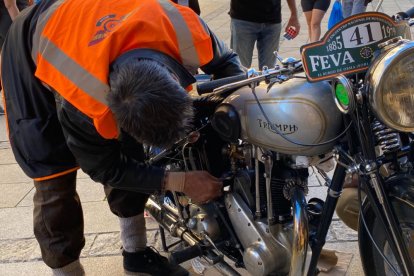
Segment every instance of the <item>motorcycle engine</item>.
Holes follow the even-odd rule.
[[[203,239],[206,233],[210,239],[214,241],[220,240],[222,237],[219,223],[217,219],[217,213],[214,212],[214,208],[213,203],[200,205],[190,203],[188,206],[189,216],[190,217],[187,222],[187,226],[193,234],[197,236],[199,239]]]

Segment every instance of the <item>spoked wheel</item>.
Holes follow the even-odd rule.
[[[403,275],[402,270],[399,266],[388,242],[386,238],[386,234],[384,228],[376,216],[369,203],[365,202],[363,206],[363,210],[365,221],[372,236],[382,253],[395,269],[397,273],[390,267],[372,243],[360,217],[359,230],[359,243],[361,258],[365,273],[367,275],[389,276],[394,275]],[[408,249],[412,262],[414,259],[414,201],[409,200],[406,198],[402,199],[401,197],[393,196],[390,199],[395,215],[399,223],[399,227],[403,236],[404,241]]]

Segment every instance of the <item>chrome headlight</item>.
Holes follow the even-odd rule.
[[[369,100],[373,110],[378,118],[380,120],[389,127],[404,132],[414,132],[414,41],[401,41],[397,46],[387,50],[376,59],[374,61],[367,75],[368,92]]]

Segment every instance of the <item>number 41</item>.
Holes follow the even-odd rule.
[[[365,44],[362,42],[363,38],[360,33],[359,27],[356,27],[356,28],[352,35],[350,39],[350,42],[356,42],[357,45]],[[368,39],[367,43],[373,42],[374,41],[370,24],[368,24],[364,26],[366,28],[368,35]]]

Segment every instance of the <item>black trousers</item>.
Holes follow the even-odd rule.
[[[33,215],[35,236],[40,246],[43,260],[49,267],[54,268],[62,267],[78,259],[85,244],[84,231],[84,224],[82,208],[80,200],[76,190],[76,171],[71,173],[48,180],[42,181],[34,181],[35,190],[34,201],[34,211]],[[149,195],[114,189],[105,186],[105,191],[108,203],[112,212],[119,217],[130,217],[143,213],[148,196]]]

